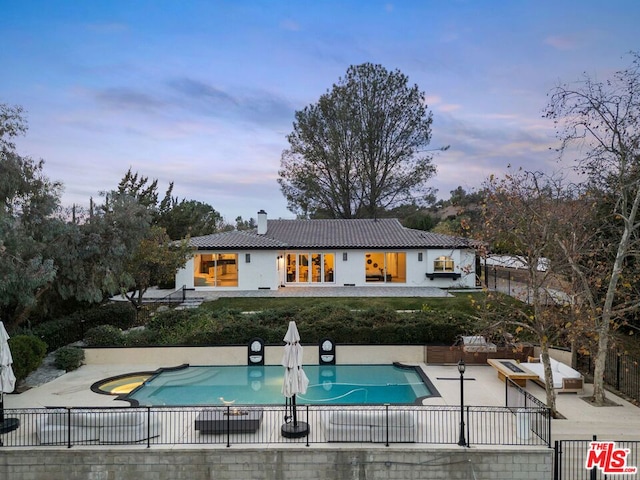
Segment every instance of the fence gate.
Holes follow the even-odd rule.
[[[640,479],[640,441],[621,441],[599,440],[594,436],[592,440],[563,440],[555,442],[554,469],[554,480],[600,480],[613,479],[617,480]]]

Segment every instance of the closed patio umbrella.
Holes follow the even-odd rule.
[[[306,393],[309,381],[302,367],[303,359],[303,349],[300,343],[300,337],[295,321],[290,321],[289,326],[284,338],[285,344],[282,361],[282,365],[285,369],[282,390],[287,408],[291,410],[291,416],[285,415],[285,423],[282,427],[282,435],[289,438],[296,438],[308,435],[309,431],[309,425],[305,422],[299,422],[297,418],[296,395]],[[289,422],[290,418],[293,422]]]
[[[8,342],[9,337],[3,323],[0,320],[0,433],[5,433],[18,427],[17,419],[7,419],[5,423],[3,398],[5,393],[10,393],[14,391],[16,379],[12,367],[13,361]]]

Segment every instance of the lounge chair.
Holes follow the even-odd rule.
[[[581,393],[583,390],[583,376],[571,367],[550,357],[553,387],[558,393]],[[521,363],[524,367],[538,375],[540,379],[535,382],[542,386],[545,386],[545,380],[544,367],[541,358],[529,358],[530,362]]]
[[[135,443],[159,436],[161,432],[161,423],[156,412],[152,412],[149,416],[146,411],[116,411],[112,412],[98,411],[84,411],[72,410],[70,414],[68,409],[53,409],[37,421],[37,431],[38,441],[42,444],[67,444],[70,440],[71,444],[99,442],[104,443]]]
[[[362,442],[385,443],[387,440],[392,443],[400,443],[415,442],[417,426],[414,414],[408,411],[393,411],[387,412],[383,411],[351,410],[336,410],[324,413],[323,423],[326,440],[330,442]]]

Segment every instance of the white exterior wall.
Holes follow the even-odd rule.
[[[256,290],[262,288],[277,289],[280,284],[277,267],[277,260],[278,252],[271,250],[253,250],[241,251],[235,252],[206,250],[208,251],[198,251],[197,254],[227,253],[233,253],[238,255],[238,287],[195,287],[200,291],[248,290]],[[179,270],[176,275],[176,288],[180,288],[184,285],[188,288],[194,288],[194,258],[191,258],[186,264],[184,268]],[[246,254],[250,254],[250,262],[246,263]]]
[[[459,287],[464,288],[475,288],[475,252],[471,250],[446,250],[440,249],[410,250],[392,249],[376,250],[372,249],[354,250],[340,249],[342,250],[292,250],[288,251],[264,250],[251,250],[225,253],[237,253],[239,282],[237,287],[197,287],[198,290],[256,290],[262,288],[276,289],[285,282],[284,253],[333,253],[335,261],[334,283],[291,283],[287,285],[307,285],[316,287],[353,285],[358,286],[378,286],[382,285],[395,287],[412,286],[423,286],[443,288]],[[386,282],[366,282],[365,273],[366,252],[406,252],[406,283]],[[454,280],[450,278],[437,278],[431,281],[425,274],[434,272],[434,259],[443,255],[452,257],[454,261],[454,272],[461,274],[461,278]],[[176,275],[176,288],[185,285],[189,288],[194,288],[194,262],[192,258]],[[215,251],[199,251],[198,254],[215,253],[222,253]],[[251,263],[246,263],[246,253],[251,254]],[[347,261],[343,260],[343,255],[346,251]],[[422,261],[417,260],[422,252]]]
[[[441,256],[446,256],[451,257],[454,261],[454,273],[458,273],[462,276],[456,280],[448,278],[435,278],[431,280],[425,277],[424,285],[438,287],[449,287],[474,288],[476,284],[475,259],[475,252],[472,250],[461,250],[457,249],[453,250],[440,249],[438,250],[429,250],[426,255],[427,267],[426,273],[434,273],[434,263],[437,258]]]
[[[175,286],[177,288],[181,288],[183,285],[187,288],[194,288],[194,258],[191,258],[186,262],[185,267],[179,270],[176,275]]]
[[[278,252],[273,250],[254,250],[238,252],[238,268],[239,282],[238,287],[228,289],[251,290],[257,290],[262,288],[277,289],[280,283],[278,277],[277,260]],[[247,252],[251,255],[251,259],[250,263],[246,263],[246,256]]]

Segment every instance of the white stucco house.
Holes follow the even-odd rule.
[[[314,287],[333,286],[416,286],[472,288],[476,286],[476,253],[473,240],[406,228],[396,219],[269,220],[262,209],[258,214],[257,229],[249,231],[232,231],[191,238],[190,243],[196,253],[176,275],[176,285],[199,290],[250,290],[302,286]]]

